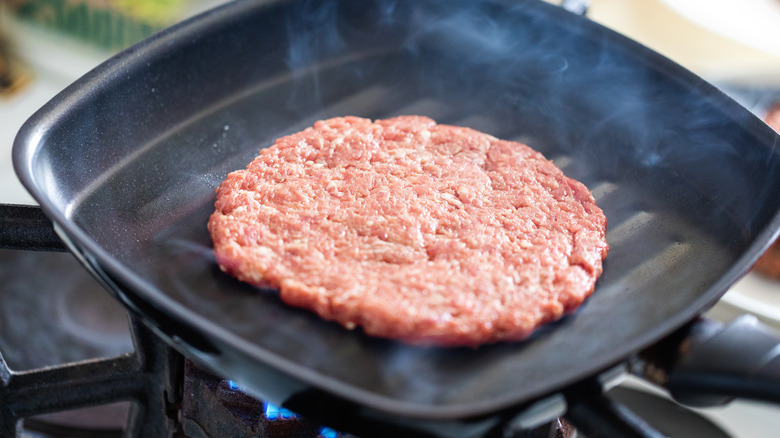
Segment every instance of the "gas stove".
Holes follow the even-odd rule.
[[[347,435],[307,420],[283,408],[252,398],[229,380],[216,377],[195,366],[160,341],[142,325],[128,317],[127,313],[86,273],[70,253],[15,250],[0,250],[0,278],[4,286],[0,294],[3,304],[0,308],[0,350],[4,364],[14,374],[5,383],[2,395],[14,414],[0,410],[0,425],[4,437],[14,429],[21,437],[175,437],[261,436],[266,437],[283,437],[292,436],[334,438]],[[10,423],[23,416],[22,428]]]
[[[26,437],[98,437],[141,436],[164,437],[273,436],[342,437],[352,436],[247,394],[231,380],[212,375],[164,344],[140,322],[134,320],[85,272],[70,253],[0,249],[0,353],[5,364],[0,364],[0,376],[7,381],[8,369],[13,370],[17,384],[2,389],[25,419],[17,434]],[[112,53],[63,41],[44,31],[13,22],[13,40],[32,79],[13,94],[0,99],[0,202],[7,204],[35,204],[14,176],[10,151],[14,136],[25,119],[55,94]],[[736,401],[725,407],[693,410],[677,405],[662,391],[626,376],[608,395],[610,400],[621,403],[662,433],[672,436],[742,437],[773,436],[780,427],[780,408],[759,403]],[[563,416],[543,424],[501,431],[502,436],[533,437],[584,437]],[[731,318],[745,295],[741,293],[735,298],[730,294],[710,315],[723,320]],[[0,431],[12,430],[7,423],[16,419],[0,418]],[[764,311],[759,317],[772,319]]]
[[[11,383],[0,392],[14,412],[24,417],[21,428],[8,423],[16,419],[0,409],[0,431],[30,438],[69,437],[99,438],[106,437],[174,437],[178,438],[249,437],[295,437],[346,438],[351,436],[246,393],[232,381],[211,374],[180,355],[156,338],[145,326],[131,318],[81,267],[73,256],[66,252],[49,252],[0,249],[0,300],[0,352],[7,367],[15,374]],[[684,408],[645,388],[623,384],[611,390],[608,397],[638,414],[655,428],[670,436],[705,437],[737,437],[705,416]],[[534,438],[558,437],[563,438],[586,437],[563,417],[528,428],[504,430],[502,436]]]

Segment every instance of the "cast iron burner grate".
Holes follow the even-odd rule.
[[[175,429],[177,411],[180,405],[181,356],[176,354],[139,323],[133,321],[131,325],[135,349],[134,353],[112,358],[91,360],[21,372],[11,372],[0,352],[0,375],[2,382],[0,389],[0,436],[9,437],[22,436],[22,419],[42,414],[122,401],[132,401],[125,429],[127,437],[169,437]]]
[[[12,371],[0,347],[0,437],[23,437],[26,427],[43,433],[38,436],[153,438],[278,437],[348,438],[353,436],[323,426],[291,412],[248,395],[230,381],[204,371],[165,343],[140,321],[130,316],[131,352],[97,359],[88,359],[35,367],[20,372]],[[624,391],[612,397],[589,398],[586,403],[575,403],[565,415],[578,427],[561,418],[525,429],[518,429],[504,423],[488,433],[489,437],[541,438],[656,437],[678,434],[675,430],[686,436],[728,437],[724,433],[702,418],[666,400],[654,400],[645,395]],[[50,251],[64,252],[65,248],[38,207],[0,204],[0,264],[5,256],[15,261],[10,268],[16,276],[31,275],[13,266],[17,261],[34,253],[52,256]],[[124,425],[115,429],[96,431],[64,429],[39,420],[41,415],[100,405],[109,406],[118,402],[130,402]],[[665,413],[653,423],[662,425],[663,434],[630,412],[616,397],[633,408],[646,408]],[[63,281],[61,272],[47,267],[36,259],[29,263],[44,277],[52,273],[51,284],[37,285],[39,289],[58,289],[58,283]],[[0,340],[4,337],[3,329],[13,324],[14,315],[0,313]],[[16,296],[30,296],[43,301],[42,290],[26,290]],[[95,298],[76,297],[73,308],[81,309]],[[88,276],[72,257],[66,257],[72,265],[65,268]],[[26,345],[37,341],[25,339],[23,331],[16,341]],[[382,432],[382,425],[377,425],[377,436],[401,436]],[[124,310],[120,309],[113,319],[126,318]],[[85,319],[88,312],[81,311],[75,319]],[[81,293],[86,287],[77,284],[76,289]],[[581,394],[593,394],[589,387]],[[338,425],[350,423],[339,418]],[[566,396],[578,393],[575,389]],[[34,310],[40,301],[31,306]]]

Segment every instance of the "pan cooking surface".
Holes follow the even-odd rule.
[[[538,397],[617,363],[706,310],[747,267],[772,238],[778,202],[776,136],[749,113],[688,72],[649,51],[582,18],[539,2],[328,2],[238,2],[193,20],[114,58],[72,86],[32,118],[18,136],[14,159],[21,179],[75,246],[126,304],[194,358],[275,401],[285,401],[290,389],[311,386],[392,414],[447,419],[487,413]],[[229,171],[241,168],[277,137],[309,127],[315,120],[344,115],[384,118],[402,114],[425,114],[440,123],[468,126],[502,138],[524,142],[552,159],[569,176],[586,183],[607,215],[610,252],[593,296],[575,313],[540,330],[526,342],[469,349],[419,348],[367,337],[283,304],[273,291],[256,290],[222,274],[213,260],[206,224],[213,207],[215,189]]]

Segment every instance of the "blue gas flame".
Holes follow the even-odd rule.
[[[337,438],[338,436],[338,432],[330,428],[326,427],[322,427],[319,432],[319,437],[324,438]]]
[[[288,419],[297,418],[298,415],[287,409],[273,404],[269,402],[264,402],[264,412],[266,417],[270,420],[284,419]]]
[[[285,420],[299,418],[299,415],[287,409],[266,401],[263,402],[264,410],[264,414],[268,420]],[[328,427],[320,427],[318,438],[338,438],[339,434],[338,432]],[[240,390],[239,386],[232,380],[227,380],[228,386],[231,390]]]

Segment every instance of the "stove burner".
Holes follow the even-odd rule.
[[[70,254],[6,250],[0,250],[0,334],[0,349],[9,368],[16,370],[30,370],[99,358],[115,357],[134,351],[126,312],[86,272]],[[85,436],[87,432],[102,431],[101,436],[115,435],[124,425],[129,407],[129,403],[115,403],[107,405],[43,415],[25,421],[25,428],[42,433],[53,430],[74,432],[71,436]]]
[[[230,380],[222,379],[202,370],[189,361],[185,361],[184,374],[184,393],[188,395],[183,399],[182,412],[182,425],[185,435],[195,437],[216,437],[220,436],[281,438],[286,437],[328,438],[346,438],[351,436],[320,425],[283,408],[257,399],[245,393]]]
[[[0,326],[0,349],[9,367],[16,370],[34,369],[90,359],[113,357],[132,352],[133,346],[126,311],[103,290],[69,253],[52,253],[6,250],[0,250]]]
[[[163,390],[176,373],[175,357],[170,355],[171,350],[143,327],[133,323],[132,336],[127,314],[87,273],[71,254],[10,250],[0,250],[0,398],[0,436],[19,436],[23,432],[17,421],[24,418],[24,435],[43,436],[120,436],[124,427],[136,428],[140,436],[162,436],[159,430],[167,427],[166,395]],[[131,401],[144,407],[131,408]]]

